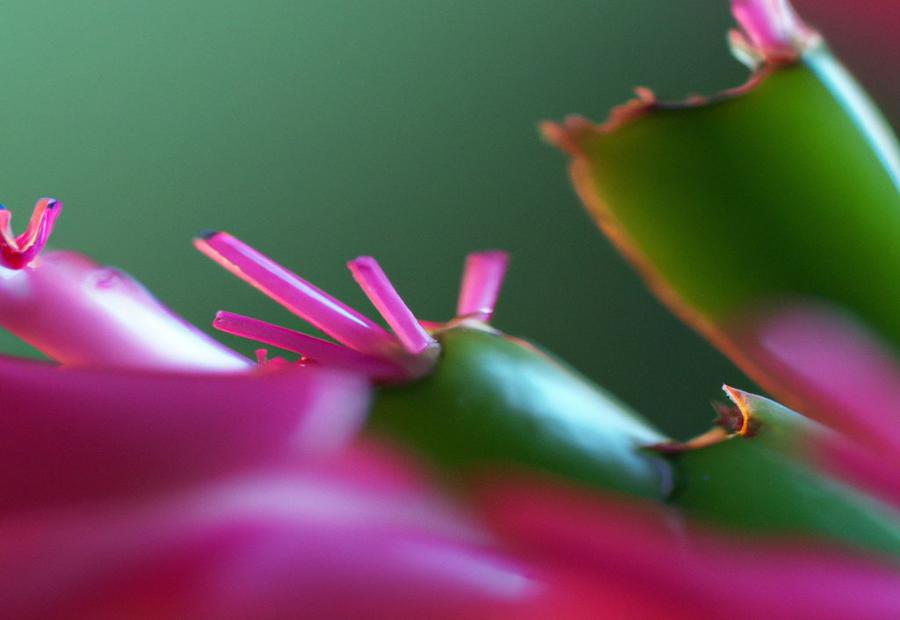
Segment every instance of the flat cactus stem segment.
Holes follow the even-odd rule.
[[[500,468],[531,468],[571,479],[595,488],[602,488],[655,499],[665,498],[671,488],[671,466],[660,454],[643,448],[663,442],[667,439],[650,425],[600,389],[549,356],[524,343],[483,328],[468,327],[464,324],[436,334],[442,348],[442,358],[432,374],[409,385],[380,389],[367,426],[371,434],[414,451],[451,480],[464,483],[469,477]]]
[[[900,513],[871,496],[824,473],[820,463],[819,447],[833,440],[832,432],[812,421],[765,398],[730,388],[725,389],[745,417],[752,431],[712,445],[686,450],[673,457],[677,483],[670,501],[694,517],[744,533],[825,539],[854,548],[900,557]]]
[[[731,323],[760,305],[802,297],[829,301],[856,314],[900,350],[900,167],[896,139],[856,84],[820,44],[792,64],[766,65],[744,86],[709,100],[667,106],[645,98],[615,112],[611,121],[597,127],[581,119],[543,126],[545,136],[572,155],[571,176],[585,205],[614,243],[637,266],[655,292],[682,318],[709,337],[767,386],[772,385],[732,339]]]

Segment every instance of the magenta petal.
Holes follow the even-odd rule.
[[[366,317],[227,233],[216,232],[194,240],[197,249],[236,276],[253,286],[317,328],[347,346],[365,353],[380,354],[393,349],[395,340],[387,331]]]
[[[59,362],[68,365],[120,366],[201,371],[236,371],[250,368],[249,362],[173,314],[136,281],[123,272],[113,268],[99,266],[85,256],[70,252],[49,252],[38,258],[32,266],[16,271],[0,268],[0,325]]]
[[[871,493],[900,509],[900,458],[894,453],[880,451],[871,449],[854,442],[843,441],[839,438],[831,438],[816,445],[819,466],[859,487],[865,488]]]
[[[818,448],[822,465],[840,475],[866,487],[888,501],[900,506],[900,364],[872,334],[851,319],[826,306],[807,304],[767,310],[745,319],[738,333],[754,364],[776,380],[780,393],[790,395],[793,405],[802,412],[844,432],[848,438],[829,439]]]
[[[292,455],[318,455],[339,449],[354,437],[368,407],[369,385],[363,377],[297,366],[278,371],[235,374],[185,374],[85,369],[60,369],[47,364],[0,358],[0,393],[4,394],[0,417],[0,514],[26,507],[38,508],[110,495],[142,494],[179,484],[215,477],[246,467],[278,461]]]
[[[266,472],[147,504],[135,504],[98,510],[54,514],[51,518],[0,520],[0,607],[9,618],[215,618],[219,620],[297,618],[496,618],[496,610],[527,601],[539,590],[518,565],[500,557],[480,540],[482,536],[440,499],[400,487],[388,489],[376,479],[372,490],[363,471],[349,479],[313,470],[302,474]]]
[[[406,370],[389,360],[364,354],[342,346],[292,330],[256,319],[228,312],[220,311],[216,316],[213,324],[215,328],[230,334],[267,344],[300,354],[316,363],[327,366],[361,373],[375,380],[391,382],[404,380],[407,376]]]
[[[487,513],[497,532],[544,566],[569,567],[610,588],[618,585],[620,597],[633,597],[644,603],[655,601],[690,619],[736,618],[777,620],[874,619],[900,617],[900,572],[897,568],[844,552],[822,548],[815,549],[787,540],[756,540],[749,544],[713,533],[687,531],[676,515],[659,508],[553,487],[530,480],[493,486],[485,497]],[[597,606],[602,609],[608,602],[601,599]]]
[[[778,380],[799,402],[801,410],[869,445],[900,454],[900,364],[865,328],[828,307],[809,304],[776,309],[757,315],[745,324],[745,338],[751,347],[754,360]]]
[[[490,320],[494,310],[506,272],[509,258],[507,253],[500,251],[489,251],[470,254],[467,258],[457,308],[457,316],[471,316],[486,321]]]
[[[350,271],[366,295],[395,333],[408,353],[415,355],[430,347],[436,347],[437,343],[424,329],[400,296],[376,260],[371,257],[359,257],[348,263]]]

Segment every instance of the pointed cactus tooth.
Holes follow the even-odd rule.
[[[823,538],[847,546],[900,558],[900,512],[853,486],[826,472],[828,455],[835,446],[849,447],[855,454],[865,454],[865,450],[847,443],[845,438],[769,399],[726,387],[726,392],[744,419],[731,437],[712,444],[687,448],[673,457],[678,482],[670,501],[691,516],[746,534]]]
[[[679,315],[713,341],[771,391],[779,388],[766,369],[753,361],[732,332],[736,319],[762,305],[805,297],[827,301],[854,314],[900,352],[900,158],[896,138],[867,97],[812,30],[801,22],[784,0],[735,0],[732,5],[744,29],[738,34],[743,52],[754,56],[757,69],[746,85],[711,98],[670,105],[642,98],[619,110],[602,126],[579,119],[544,126],[544,135],[571,155],[571,175],[580,198],[608,236],[638,268],[657,295]]]

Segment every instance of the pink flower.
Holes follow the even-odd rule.
[[[123,367],[216,371],[238,371],[248,369],[250,363],[173,314],[161,304],[139,283],[118,269],[99,266],[87,257],[73,252],[47,252],[39,256],[62,209],[62,202],[43,198],[38,204],[27,230],[16,238],[9,231],[9,211],[0,210],[0,325],[62,364],[73,366],[97,365]]]
[[[814,303],[796,303],[759,312],[740,321],[741,340],[756,362],[776,379],[781,393],[791,395],[793,407],[843,432],[841,436],[819,447],[822,464],[855,483],[867,487],[900,508],[900,413],[897,408],[900,397],[900,364],[877,338],[852,318],[828,306]]]
[[[590,496],[550,481],[508,478],[485,488],[484,499],[486,519],[520,556],[529,558],[543,569],[550,584],[569,593],[564,600],[553,600],[551,609],[536,601],[530,617],[669,619],[707,619],[832,620],[892,618],[900,612],[900,575],[893,568],[825,546],[813,547],[789,540],[738,542],[714,531],[698,529],[678,515],[658,506],[642,505],[611,497]]]
[[[421,472],[418,464],[356,437],[369,405],[371,379],[388,382],[420,376],[437,363],[435,342],[408,310],[373,259],[357,259],[350,267],[395,333],[390,333],[221,232],[199,243],[206,252],[348,346],[342,347],[244,317],[220,314],[218,326],[309,356],[297,363],[251,365],[175,317],[130,278],[116,271],[112,287],[97,284],[106,270],[71,252],[11,259],[0,272],[1,320],[64,365],[0,358],[0,607],[7,618],[214,618],[218,619],[375,618],[882,618],[900,615],[900,576],[893,568],[843,551],[810,548],[781,540],[749,546],[713,532],[698,531],[679,513],[647,503],[627,502],[524,473],[499,472],[482,482],[478,496],[466,503]],[[506,262],[505,254],[473,254],[467,266],[456,320],[484,320],[491,316]],[[10,255],[32,251],[6,234]]]
[[[368,617],[372,613],[386,617],[465,617],[533,596],[541,590],[516,562],[500,556],[487,535],[449,501],[425,487],[413,467],[361,445],[354,437],[369,405],[370,384],[365,376],[336,369],[281,364],[257,368],[176,317],[130,277],[70,252],[38,254],[53,225],[47,202],[41,202],[32,221],[35,232],[13,239],[3,219],[5,267],[0,267],[0,322],[66,366],[0,357],[0,383],[4,396],[0,425],[0,602],[5,618],[119,618],[123,617],[214,618]]]

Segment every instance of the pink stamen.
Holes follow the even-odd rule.
[[[348,306],[334,298],[229,234],[222,232],[216,232],[194,240],[196,248],[235,275],[264,293],[317,328],[349,347],[361,352],[377,355],[384,355],[394,350],[396,343],[395,338],[380,326]]]
[[[374,258],[366,256],[357,258],[349,262],[348,266],[355,279],[370,300],[395,333],[406,350],[413,355],[418,354],[430,347],[435,347],[437,343],[420,324],[398,293],[378,263]]]
[[[408,377],[408,373],[401,367],[386,360],[361,353],[309,335],[253,318],[233,313],[221,311],[216,316],[213,324],[216,329],[240,337],[250,339],[299,354],[317,363],[363,373],[377,381],[399,381]]]
[[[45,246],[52,232],[54,224],[62,209],[62,203],[54,199],[48,198],[42,198],[36,205],[29,223],[25,231],[17,237],[13,237],[10,227],[11,214],[5,210],[0,211],[0,265],[10,269],[21,269],[29,265]]]
[[[507,252],[497,251],[488,251],[471,254],[467,257],[457,309],[457,316],[471,316],[486,321],[490,320],[494,310],[506,272],[509,258]]]
[[[764,59],[777,61],[794,59],[814,41],[818,39],[818,35],[799,18],[788,0],[732,0],[732,12],[744,32],[732,35],[733,42],[750,51],[756,50]]]

